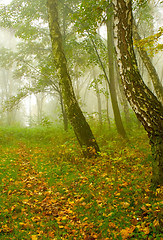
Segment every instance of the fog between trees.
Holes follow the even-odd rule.
[[[26,46],[29,40],[28,39],[22,40],[21,35],[17,37],[14,36],[18,29],[18,28],[13,27],[14,29],[8,27],[4,28],[4,19],[2,21],[0,45],[3,49],[1,51],[1,119],[1,124],[16,124],[26,126],[33,124],[39,124],[44,117],[52,122],[57,121],[61,122],[62,114],[60,104],[60,99],[57,93],[52,94],[49,89],[44,89],[43,92],[37,93],[28,93],[26,98],[21,100],[18,106],[19,109],[12,109],[12,111],[4,112],[2,111],[5,107],[6,100],[8,101],[10,97],[16,96],[23,87],[32,85],[36,77],[38,82],[43,76],[38,66],[38,61],[28,49],[25,49],[29,52],[22,54],[20,61],[17,58],[15,63],[10,52],[11,61],[4,48],[8,49],[20,55],[19,45]],[[89,40],[87,44],[88,50],[83,53],[81,48],[76,53],[76,45],[73,46],[74,36],[67,40],[71,42],[71,46],[67,46],[67,60],[70,67],[70,72],[72,79],[74,90],[79,103],[86,117],[93,119],[97,122],[101,123],[106,121],[114,123],[114,115],[112,110],[112,106],[107,84],[104,78],[103,72],[97,60],[91,58],[97,58]],[[160,16],[161,6],[157,6],[153,8],[150,6],[148,10],[149,11],[149,16],[145,17],[145,10],[137,8],[135,11],[136,17],[138,16],[140,34],[143,38],[149,36],[158,30],[160,23]],[[59,6],[60,8],[62,25],[66,25],[65,35],[72,34],[76,37],[76,44],[81,45],[85,44],[85,40],[73,33],[73,29],[66,27],[72,22],[71,18],[68,14],[68,7],[71,8],[71,2],[67,7]],[[163,77],[162,66],[162,56],[160,51],[152,56],[152,61],[161,81]],[[139,66],[139,68],[144,80],[153,91],[152,83],[139,55],[137,55]],[[116,80],[116,87],[118,99],[118,103],[122,116],[124,116],[125,105],[121,88]],[[102,26],[97,28],[97,32],[99,32],[104,45],[107,46],[103,37],[107,38],[105,24]],[[105,65],[105,56],[101,53],[101,57]],[[22,10],[16,9],[18,17]],[[21,16],[21,25],[23,25],[23,17],[25,20],[25,16]],[[63,12],[67,11],[65,19],[63,19]],[[76,7],[78,3],[81,1],[76,1]],[[70,61],[68,54],[71,54]],[[11,17],[14,12],[11,11]],[[38,29],[39,25],[40,24],[36,24]],[[46,28],[47,34],[48,32],[47,26]],[[29,59],[26,64],[27,57]],[[50,40],[48,44],[50,47]]]

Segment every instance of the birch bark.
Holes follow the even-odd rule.
[[[153,168],[152,181],[155,186],[159,185],[163,185],[163,109],[162,105],[155,96],[148,88],[144,83],[139,72],[134,52],[132,34],[132,23],[133,19],[132,14],[132,0],[113,0],[114,8],[114,34],[116,50],[118,62],[119,70],[126,96],[137,117],[144,127],[147,132],[149,137],[153,155],[153,162],[152,166]]]

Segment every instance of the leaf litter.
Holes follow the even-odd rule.
[[[160,187],[153,193],[150,187],[150,182],[151,168],[148,154],[139,149],[139,145],[133,148],[127,144],[120,152],[116,148],[114,153],[101,153],[100,157],[93,159],[84,159],[75,144],[64,144],[60,146],[49,145],[43,146],[27,146],[24,141],[12,148],[1,148],[1,154],[2,158],[0,166],[1,188],[0,205],[0,238],[4,239],[30,239],[34,240],[41,239],[107,239],[163,239],[162,224],[162,190]]]

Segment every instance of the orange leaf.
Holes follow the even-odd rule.
[[[116,225],[112,222],[110,222],[109,225],[109,227],[114,228],[116,228]]]
[[[155,227],[159,226],[159,222],[156,218],[153,223],[154,227]]]
[[[135,227],[136,226],[131,226],[130,228],[128,227],[124,229],[121,230],[121,235],[123,240],[127,239],[130,234],[134,231]]]

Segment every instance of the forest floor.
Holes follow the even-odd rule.
[[[162,211],[163,201],[161,187],[152,192],[150,183],[151,175],[151,165],[152,159],[147,137],[143,130],[144,129],[136,130],[129,135],[131,141],[127,142],[118,137],[114,131],[107,134],[98,134],[97,140],[101,148],[101,155],[97,158],[87,159],[83,158],[73,133],[65,134],[61,130],[51,129],[0,129],[0,239],[24,240],[25,239],[39,240],[44,239],[81,239],[90,240],[97,239],[101,240],[118,239],[152,239],[163,240],[162,223]]]

